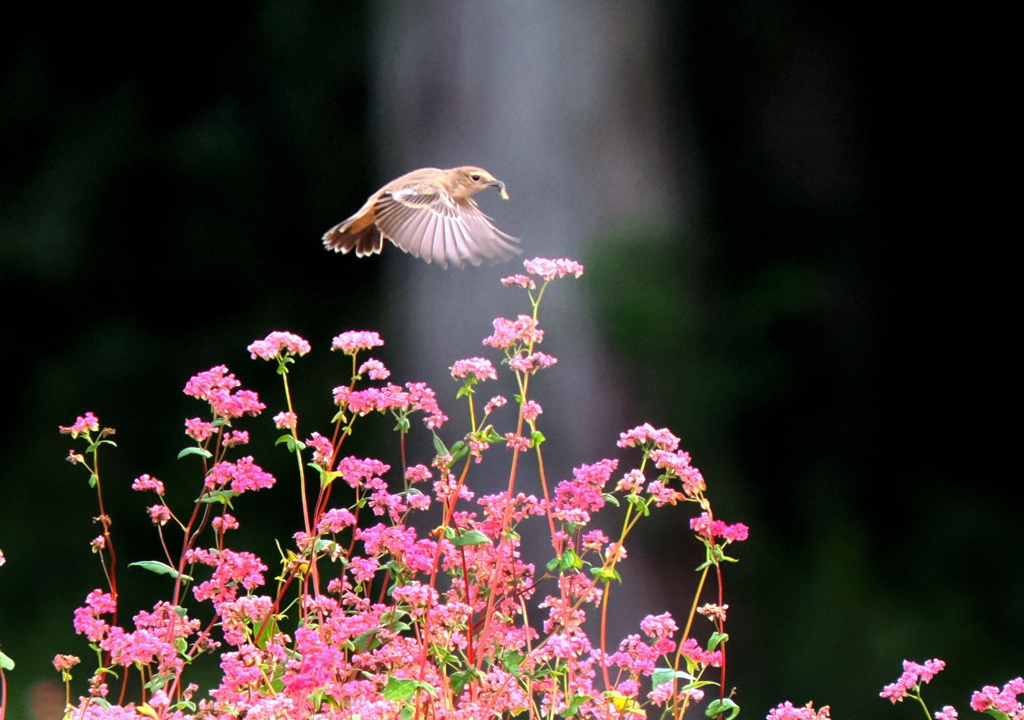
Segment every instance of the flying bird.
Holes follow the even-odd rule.
[[[481,167],[465,166],[450,169],[424,168],[413,171],[389,182],[368,198],[365,204],[353,215],[325,233],[323,240],[325,247],[344,253],[354,250],[358,258],[381,252],[385,238],[406,252],[446,268],[449,263],[461,267],[465,261],[477,266],[484,260],[505,259],[521,250],[515,245],[519,240],[499,230],[478,207],[472,196],[482,190],[495,186],[504,200],[509,198],[504,184]]]

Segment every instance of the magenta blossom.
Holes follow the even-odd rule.
[[[565,258],[553,260],[539,257],[531,260],[525,260],[523,264],[529,274],[536,275],[548,281],[557,277],[561,278],[568,274],[572,274],[578,278],[584,273],[584,267],[578,262]]]
[[[92,432],[99,430],[99,422],[97,417],[92,412],[88,412],[83,416],[77,417],[76,422],[69,426],[59,426],[59,429],[62,434],[71,434],[76,440],[80,435]]]
[[[333,339],[332,346],[332,350],[340,350],[344,353],[350,355],[355,355],[361,350],[366,350],[383,345],[384,343],[377,332],[365,331],[348,331],[337,336]]]
[[[279,331],[268,334],[264,340],[257,340],[248,346],[252,359],[261,358],[267,360],[275,359],[280,356],[304,355],[310,351],[310,344],[302,338],[292,333]]]

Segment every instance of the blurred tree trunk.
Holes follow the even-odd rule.
[[[447,369],[458,358],[487,354],[480,341],[491,332],[490,319],[529,311],[522,291],[501,288],[498,278],[522,271],[521,259],[539,256],[585,260],[605,232],[639,218],[647,227],[682,222],[688,210],[687,191],[680,179],[674,146],[679,123],[666,121],[658,9],[654,2],[520,3],[428,2],[409,0],[377,4],[374,20],[377,48],[373,72],[375,124],[382,181],[421,166],[479,165],[507,183],[511,201],[503,203],[491,192],[477,197],[500,228],[522,239],[522,257],[493,267],[440,270],[387,248],[389,288],[409,372],[424,373],[453,420],[452,431],[463,429]],[[587,298],[588,292],[615,292],[615,288],[585,288],[581,281],[561,280],[546,294],[540,323],[547,333],[543,350],[559,358],[559,364],[539,374],[536,397],[545,409],[539,425],[549,441],[544,447],[548,476],[553,483],[570,476],[572,466],[618,455],[615,442],[624,428],[622,407],[629,380],[612,368],[600,346]],[[489,476],[473,478],[476,492],[500,492],[508,478],[494,471],[494,452]],[[648,597],[629,610],[627,624],[633,628],[641,610],[657,611],[662,597]],[[633,581],[632,596],[653,592],[650,583]],[[632,572],[645,575],[642,558],[631,556]],[[512,425],[511,412],[496,416],[496,427]],[[484,385],[477,395],[485,401],[499,390]],[[518,489],[538,492],[527,475]],[[500,388],[511,399],[511,386]]]

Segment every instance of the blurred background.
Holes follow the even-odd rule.
[[[752,527],[725,576],[731,640],[728,683],[746,716],[760,717],[781,700],[830,704],[834,718],[910,716],[877,697],[906,659],[948,662],[925,694],[934,710],[951,703],[967,714],[969,692],[1024,673],[1024,561],[1020,541],[1022,490],[1013,429],[1019,386],[1011,344],[1017,279],[1007,254],[1006,196],[989,170],[1005,156],[1006,102],[986,84],[1010,56],[982,23],[941,5],[881,9],[855,3],[658,1],[567,3],[263,1],[111,12],[93,5],[22,7],[23,20],[0,25],[0,305],[9,337],[0,476],[0,648],[19,664],[8,676],[10,718],[41,717],[57,676],[49,664],[56,653],[90,654],[71,626],[72,612],[103,579],[89,546],[97,507],[84,470],[64,462],[71,441],[56,430],[89,410],[118,432],[101,468],[119,556],[125,618],[158,599],[164,587],[126,564],[161,553],[144,510],[150,499],[126,489],[143,472],[162,478],[179,504],[195,496],[195,468],[173,458],[186,443],[181,423],[204,409],[179,391],[194,373],[225,363],[269,405],[266,417],[244,421],[259,463],[278,474],[280,488],[241,499],[239,541],[274,563],[273,537],[287,537],[300,526],[291,464],[268,449],[283,401],[272,365],[250,361],[245,346],[275,329],[299,333],[315,346],[292,377],[310,429],[331,420],[328,390],[346,379],[347,366],[327,351],[332,336],[347,329],[378,329],[388,342],[379,355],[401,380],[428,380],[457,419],[449,364],[480,353],[492,317],[526,311],[521,296],[496,284],[520,264],[442,271],[388,246],[382,256],[366,259],[324,253],[319,238],[385,181],[419,166],[481,165],[508,184],[511,201],[481,195],[481,206],[503,230],[522,238],[523,256],[572,257],[587,265],[585,277],[553,286],[543,311],[547,351],[561,358],[538,385],[553,477],[566,477],[574,465],[617,455],[617,432],[646,421],[673,429],[703,471],[719,517]],[[650,611],[686,615],[699,560],[686,526],[688,507],[656,513],[634,545],[627,587],[612,591],[619,637]],[[373,438],[356,436],[352,453],[377,453]]]

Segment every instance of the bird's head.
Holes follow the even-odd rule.
[[[502,181],[498,180],[485,170],[481,168],[472,166],[458,167],[454,172],[455,187],[452,194],[456,197],[468,197],[482,190],[492,187],[498,188],[500,197],[506,200],[509,198],[505,185]]]

